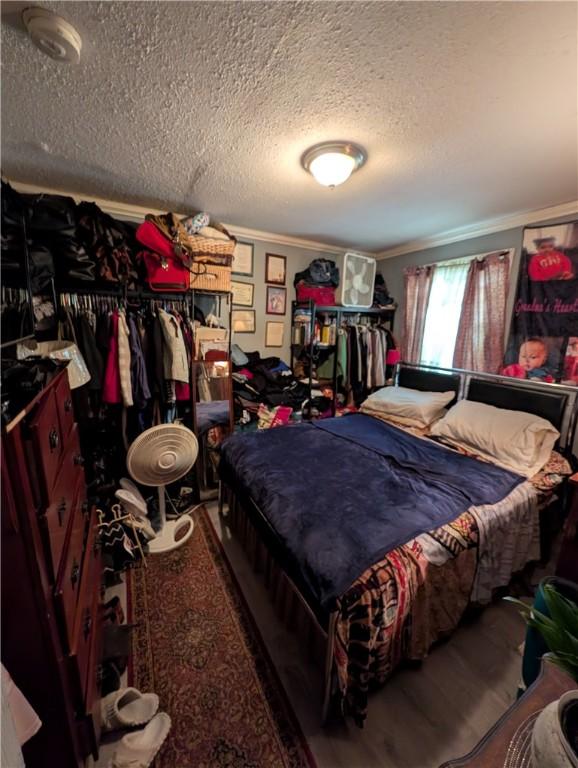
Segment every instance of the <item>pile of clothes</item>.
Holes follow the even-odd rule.
[[[259,352],[244,353],[238,348],[233,353],[233,387],[235,414],[235,422],[245,425],[258,422],[260,406],[264,405],[273,408],[280,406],[287,406],[295,412],[300,412],[304,401],[309,397],[308,385],[297,380],[289,367],[277,357],[261,358]],[[263,420],[263,408],[261,408],[261,417]]]
[[[294,280],[296,291],[297,301],[307,301],[311,300],[319,306],[335,306],[335,290],[339,284],[339,270],[334,261],[320,258],[313,260],[306,270],[296,273]]]

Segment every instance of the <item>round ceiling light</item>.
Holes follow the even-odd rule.
[[[28,7],[22,13],[22,18],[29,35],[36,46],[51,58],[61,62],[78,63],[80,59],[82,40],[79,33],[69,22],[47,9],[39,7]]]
[[[343,183],[358,169],[366,162],[367,156],[366,151],[359,146],[349,142],[327,142],[313,146],[305,152],[302,158],[302,165],[321,185],[333,188]]]

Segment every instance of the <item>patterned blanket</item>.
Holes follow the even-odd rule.
[[[369,690],[383,683],[403,660],[423,660],[434,642],[454,632],[469,602],[488,602],[495,587],[508,585],[512,574],[529,562],[539,558],[539,510],[551,497],[553,488],[571,471],[565,459],[553,451],[551,460],[538,475],[514,489],[506,498],[497,504],[473,507],[448,524],[414,539],[390,552],[384,559],[367,569],[344,594],[340,600],[334,657],[340,689],[347,710],[361,726],[366,716]]]

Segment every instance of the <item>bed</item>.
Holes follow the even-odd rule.
[[[335,694],[360,726],[366,717],[369,690],[385,681],[402,660],[422,660],[436,640],[453,632],[470,602],[487,603],[496,587],[507,585],[512,574],[540,556],[539,512],[551,502],[555,488],[570,469],[560,452],[553,455],[550,465],[529,481],[512,472],[412,433],[410,429],[361,414],[228,439],[222,449],[220,474],[238,530],[254,529],[259,547],[265,550],[269,569],[277,567],[326,638],[324,716],[328,711],[331,693]],[[563,453],[571,443],[576,422],[576,396],[568,388],[514,383],[502,378],[401,366],[397,372],[397,385],[417,390],[454,393],[450,406],[462,398],[545,417],[563,434],[557,447]]]

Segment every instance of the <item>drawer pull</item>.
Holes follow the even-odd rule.
[[[66,502],[64,498],[65,497],[63,497],[57,509],[58,521],[60,527],[62,527],[63,521],[63,517],[66,510]]]
[[[70,397],[65,400],[64,405],[64,411],[68,413],[72,410],[72,401]]]
[[[90,634],[92,626],[92,617],[90,614],[90,610],[91,609],[87,608],[84,620],[83,627],[83,633],[85,641],[87,640]]]
[[[80,566],[74,558],[70,578],[71,582],[73,589],[78,581],[80,570]]]
[[[84,459],[81,454],[76,454],[74,457],[74,464],[77,466],[83,466],[84,464]]]
[[[58,433],[56,429],[52,428],[49,433],[48,440],[49,438],[49,445],[52,451],[53,450],[57,449],[59,444],[59,437]]]

